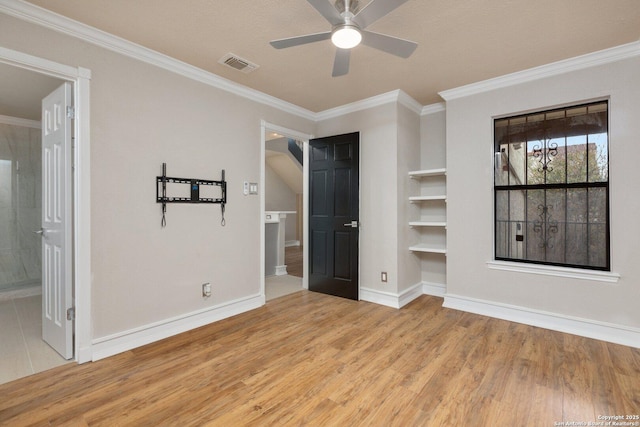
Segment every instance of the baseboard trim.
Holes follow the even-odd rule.
[[[395,293],[382,291],[369,288],[365,288],[361,287],[359,291],[359,299],[365,301],[390,307],[399,309],[406,305],[423,294],[422,289],[422,282],[417,284],[399,294]]]
[[[359,292],[359,298],[361,301],[365,301],[394,308],[399,308],[399,306],[397,294],[372,289],[368,288],[360,287]]]
[[[487,316],[557,331],[632,347],[640,348],[640,328],[631,327],[564,315],[512,305],[471,298],[445,293],[443,307]]]
[[[182,333],[226,318],[258,308],[265,304],[265,295],[256,295],[246,298],[240,299],[186,314],[148,325],[93,340],[91,352],[91,360],[95,361]]]
[[[399,298],[399,308],[403,307],[422,295],[423,295],[423,283],[419,282],[408,289],[400,293]]]
[[[429,295],[439,297],[444,297],[446,293],[446,285],[438,283],[430,282],[426,282],[424,281],[421,283],[422,287],[422,294]]]
[[[289,241],[285,241],[285,247],[299,247],[300,245],[300,241],[298,240],[291,240]]]

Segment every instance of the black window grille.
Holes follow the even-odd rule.
[[[498,119],[494,120],[495,164],[494,182],[495,202],[495,259],[610,271],[609,190],[608,101],[591,103]]]

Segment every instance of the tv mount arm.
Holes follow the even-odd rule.
[[[225,174],[224,168],[221,174],[221,180],[209,180],[189,178],[179,178],[166,176],[166,163],[162,163],[162,175],[156,177],[156,202],[162,204],[162,216],[161,225],[164,229],[166,225],[166,205],[169,203],[189,203],[196,204],[200,203],[217,204],[221,204],[221,225],[225,226],[226,222],[225,217],[225,206],[227,202],[227,196]],[[167,183],[190,184],[190,197],[167,197]],[[200,185],[211,186],[217,186],[221,187],[221,198],[206,198],[200,196]]]

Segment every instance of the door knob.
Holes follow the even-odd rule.
[[[357,228],[358,228],[358,221],[356,220],[354,220],[349,223],[342,224],[346,227]]]
[[[41,230],[37,230],[33,231],[33,233],[38,234],[44,237],[46,234],[46,230],[43,228],[39,229]]]

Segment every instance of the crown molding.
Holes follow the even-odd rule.
[[[420,114],[423,106],[403,91],[399,89],[347,104],[316,113],[316,121],[321,121],[338,117],[351,113],[372,108],[391,103],[398,103],[403,105],[417,114]]]
[[[89,43],[167,70],[191,79],[254,101],[309,120],[315,120],[315,113],[267,94],[236,83],[219,76],[142,46],[39,7],[19,0],[0,0],[0,12],[82,40]]]
[[[41,129],[41,122],[39,121],[15,117],[10,116],[0,115],[0,124],[11,125],[30,128],[37,129]]]
[[[494,78],[455,88],[439,92],[440,96],[447,101],[511,86],[579,70],[610,63],[634,57],[640,55],[640,41],[634,42],[603,50],[567,59]]]
[[[425,115],[432,114],[444,111],[446,111],[446,107],[444,102],[440,102],[442,103],[436,103],[424,106],[421,110],[420,115]]]
[[[396,90],[355,102],[316,113],[262,92],[247,87],[217,75],[119,37],[21,0],[0,0],[0,12],[79,39],[94,45],[161,68],[185,77],[231,93],[248,99],[315,122],[393,102],[398,102],[420,115],[423,107],[410,96],[401,90]]]
[[[397,101],[401,104],[408,108],[412,111],[419,115],[421,114],[423,106],[417,101],[405,92],[401,90],[398,90],[398,97]]]
[[[0,12],[82,40],[95,45],[132,58],[151,64],[191,79],[248,99],[315,122],[393,102],[397,102],[422,115],[445,111],[444,103],[431,104],[423,107],[402,90],[396,90],[362,100],[316,113],[262,92],[247,87],[155,51],[73,20],[21,0],[0,0]],[[539,79],[630,58],[640,55],[640,41],[623,45],[486,80],[471,84],[439,92],[440,96],[447,101]]]
[[[398,90],[378,95],[368,98],[319,112],[316,115],[316,121],[321,121],[333,118],[363,110],[372,108],[397,101],[398,97]]]

